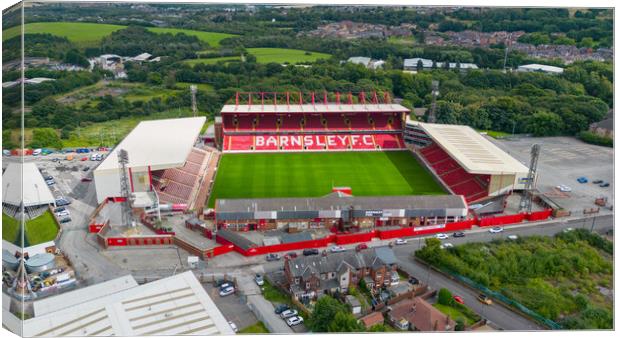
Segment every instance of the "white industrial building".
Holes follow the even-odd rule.
[[[192,272],[189,271],[139,286],[130,275],[34,302],[33,306],[35,317],[23,322],[23,337],[51,336],[141,336],[164,335],[168,336],[191,335],[234,335],[230,325]]]
[[[55,203],[55,199],[43,178],[35,163],[31,162],[22,163],[16,162],[10,162],[7,166],[2,178],[2,201],[4,207],[13,207],[18,208],[22,205],[26,208],[44,206]]]
[[[118,159],[118,152],[121,148],[127,151],[129,159],[128,166],[131,192],[143,192],[150,191],[153,185],[152,172],[160,170],[183,167],[198,138],[200,131],[206,120],[204,116],[187,118],[169,119],[146,121],[141,122],[111,151],[105,159],[93,172],[98,202],[102,202],[108,198],[121,196],[121,185],[120,181],[121,171]]]
[[[527,65],[523,65],[518,67],[517,71],[522,72],[541,72],[549,74],[562,74],[564,70],[563,68],[559,67],[552,66],[539,64],[529,64]]]

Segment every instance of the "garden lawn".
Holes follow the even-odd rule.
[[[19,221],[9,216],[2,212],[2,239],[12,243],[16,242],[20,227]]]
[[[316,61],[319,59],[326,59],[332,56],[329,54],[314,52],[310,52],[302,50],[281,48],[247,48],[248,53],[255,56],[258,63],[278,63],[282,64],[311,63]],[[193,65],[201,63],[206,64],[215,64],[221,61],[223,62],[238,61],[242,59],[238,56],[228,56],[224,57],[192,59],[184,60],[184,62],[190,65]]]
[[[432,305],[443,313],[450,316],[450,318],[456,321],[459,318],[463,318],[464,321],[466,325],[471,325],[475,323],[474,319],[469,317],[464,313],[458,309],[458,308],[441,304],[437,303]]]

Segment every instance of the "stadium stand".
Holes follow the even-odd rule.
[[[152,172],[153,186],[159,196],[161,203],[173,203],[188,204],[195,193],[197,184],[200,178],[202,168],[206,166],[210,159],[210,153],[198,148],[192,148],[185,163],[182,167],[166,169]]]

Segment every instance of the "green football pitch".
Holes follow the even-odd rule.
[[[208,203],[209,207],[213,207],[216,199],[229,198],[309,197],[316,197],[329,194],[334,186],[351,186],[353,195],[358,196],[434,195],[445,194],[444,190],[434,181],[432,177],[416,160],[409,151],[396,151],[394,152],[343,152],[321,153],[266,153],[244,154],[224,154],[220,162],[213,191]]]

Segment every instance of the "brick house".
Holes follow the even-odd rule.
[[[396,258],[392,250],[387,247],[369,249],[361,252],[346,251],[339,253],[331,253],[325,256],[304,256],[293,259],[287,259],[283,264],[289,290],[293,296],[299,299],[303,297],[315,298],[323,294],[332,294],[336,292],[346,293],[351,285],[356,285],[363,279],[369,289],[375,290],[390,282],[391,272],[396,270]]]
[[[440,311],[425,300],[419,297],[411,299],[406,299],[392,305],[391,309],[388,313],[388,319],[393,326],[401,330],[412,330],[429,332],[432,331],[454,331],[456,323],[451,318]]]

